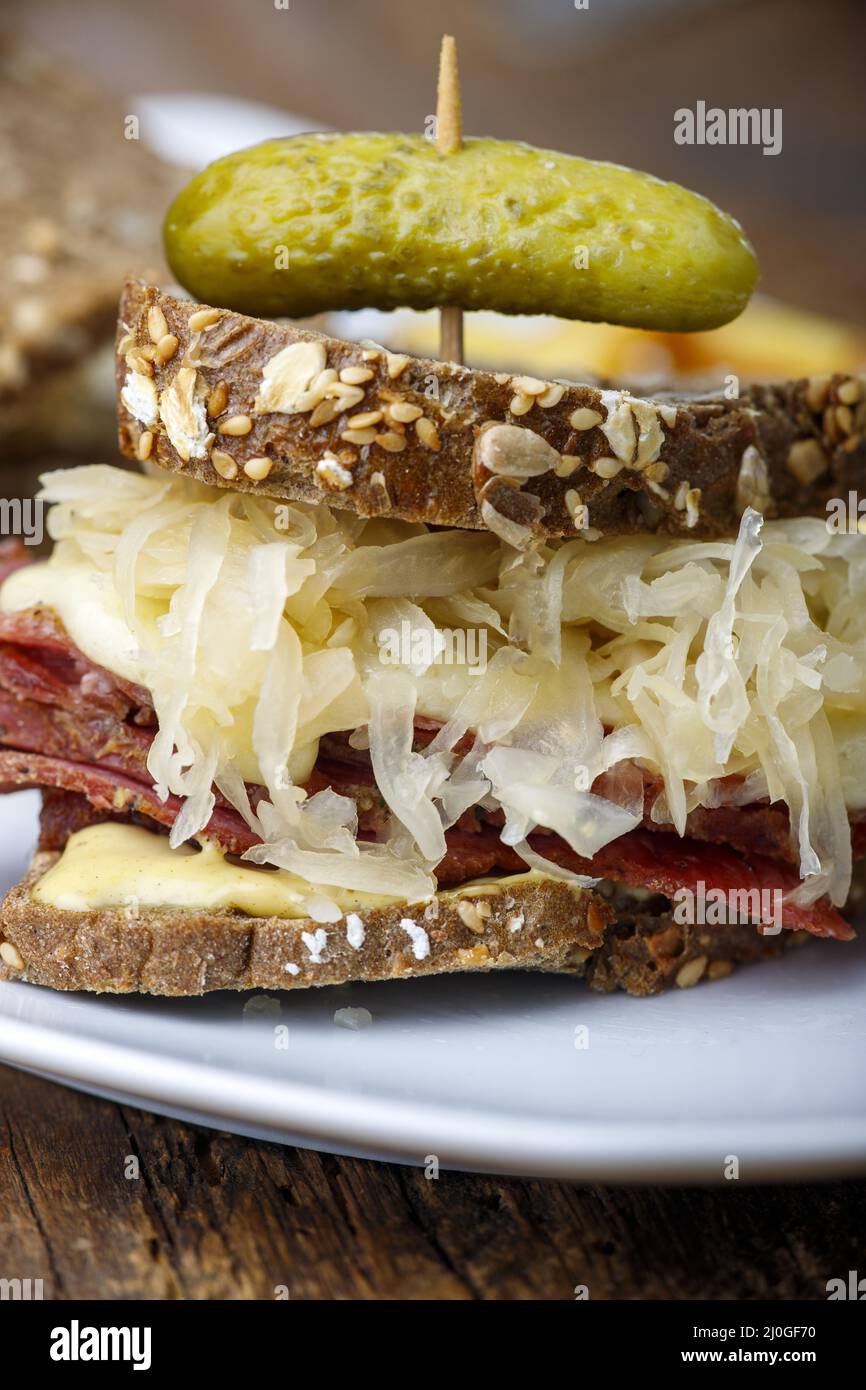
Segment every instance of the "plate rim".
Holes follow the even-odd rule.
[[[71,1031],[11,1018],[0,1010],[3,1023],[0,1056],[5,1062],[84,1089],[91,1087],[121,1095],[140,1108],[168,1105],[225,1129],[234,1124],[271,1132],[280,1141],[314,1149],[319,1146],[368,1157],[373,1149],[389,1161],[417,1163],[434,1154],[442,1167],[593,1182],[653,1182],[724,1181],[724,1158],[734,1151],[740,1155],[742,1181],[757,1181],[854,1175],[866,1171],[866,1115],[840,1115],[766,1121],[739,1118],[714,1121],[572,1121],[525,1117],[517,1132],[512,1117],[498,1110],[480,1111],[387,1097],[360,1096],[281,1078],[258,1077],[249,1071],[227,1072],[217,1065],[151,1053],[139,1046],[82,1037]],[[1,991],[22,987],[8,982]]]

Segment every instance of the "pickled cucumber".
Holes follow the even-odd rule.
[[[269,141],[220,159],[195,176],[170,207],[164,227],[168,261],[181,284],[201,301],[257,315],[301,317],[333,309],[459,306],[510,313],[539,313],[660,330],[701,330],[727,323],[745,307],[758,275],[755,254],[738,224],[700,195],[627,168],[492,139],[467,139],[457,153],[444,157],[422,136],[357,133],[304,135]]]

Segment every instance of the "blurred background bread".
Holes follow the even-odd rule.
[[[119,283],[131,268],[160,277],[163,273],[160,239],[161,209],[183,177],[152,154],[139,139],[126,139],[123,108],[118,99],[76,72],[66,59],[9,33],[0,39],[0,165],[4,195],[0,204],[0,449],[4,463],[106,452],[114,447],[110,344],[113,337]]]

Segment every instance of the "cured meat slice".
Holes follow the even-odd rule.
[[[156,722],[149,694],[143,687],[116,677],[83,657],[54,615],[42,609],[16,614],[0,614],[0,743],[0,790],[39,785],[82,797],[101,817],[141,818],[157,827],[170,828],[182,805],[177,796],[160,802],[145,765]],[[534,850],[569,870],[671,897],[680,889],[780,893],[786,898],[800,881],[790,855],[787,808],[762,804],[700,808],[689,815],[685,839],[652,820],[652,808],[662,786],[656,775],[634,765],[629,774],[643,779],[645,811],[643,826],[607,845],[592,861],[581,860],[558,836],[540,830],[529,839]],[[321,755],[306,788],[310,794],[329,786],[357,801],[360,836],[365,839],[380,838],[387,830],[388,810],[376,786],[367,754],[351,747],[347,735],[334,734],[322,741]],[[496,814],[473,808],[446,835],[447,853],[436,870],[441,887],[451,886],[485,874],[522,871],[526,866],[514,849],[501,842]],[[783,925],[841,939],[853,936],[853,931],[826,899],[807,908],[785,901],[782,912]],[[216,807],[204,834],[215,837],[228,852],[241,854],[258,840],[237,811],[216,791]],[[422,717],[416,724],[416,746],[425,747],[440,725]],[[866,852],[866,822],[861,818],[854,828],[854,852]],[[265,794],[261,787],[248,787],[252,806]]]

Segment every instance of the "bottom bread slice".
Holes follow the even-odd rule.
[[[707,927],[677,923],[663,899],[654,900],[657,911],[610,902],[598,892],[533,874],[487,891],[445,892],[425,904],[395,904],[323,924],[307,918],[255,917],[238,912],[124,908],[96,911],[68,911],[42,905],[30,895],[35,884],[60,856],[40,851],[24,879],[10,891],[0,908],[0,976],[65,990],[188,996],[224,989],[288,989],[469,971],[517,969],[565,973],[585,978],[593,989],[648,996],[672,984],[683,987],[729,974],[735,963],[774,955],[807,935],[786,931],[775,937],[763,936],[750,924]]]

